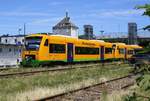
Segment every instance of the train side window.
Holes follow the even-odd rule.
[[[48,46],[48,39],[46,39],[44,45],[44,46]]]
[[[134,50],[128,50],[128,54],[132,54],[130,55],[134,54]]]
[[[49,53],[65,53],[65,44],[50,44],[50,48],[49,46],[50,50],[49,48]]]
[[[99,48],[95,48],[81,47],[75,47],[75,54],[99,54]]]
[[[101,54],[101,48],[99,48],[99,54]]]
[[[105,48],[105,54],[112,54],[112,48]]]
[[[119,54],[125,54],[125,49],[121,48],[119,50]]]

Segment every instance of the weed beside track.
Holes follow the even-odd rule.
[[[72,89],[77,88],[81,86],[84,86],[101,81],[103,79],[108,79],[121,76],[126,75],[133,69],[126,65],[127,66],[118,66],[110,65],[109,68],[102,68],[98,66],[95,67],[97,68],[87,68],[81,69],[83,68],[79,68],[72,70],[68,71],[51,73],[49,72],[45,73],[41,73],[37,75],[26,77],[18,78],[14,78],[0,79],[0,100],[3,101],[17,100],[22,101],[22,100],[25,101],[28,99],[35,99],[36,97],[40,97],[51,94],[51,95],[65,91],[69,89]],[[114,68],[117,68],[115,71]]]

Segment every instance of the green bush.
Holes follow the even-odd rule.
[[[40,62],[38,60],[34,60],[30,59],[31,60],[24,60],[21,62],[21,66],[26,67],[39,67],[40,66]]]

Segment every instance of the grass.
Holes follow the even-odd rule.
[[[127,94],[131,92],[128,90],[123,91],[125,90],[119,90],[121,91],[115,91],[110,94],[105,95],[105,97],[106,95],[105,100],[102,99],[102,101],[119,101],[123,101],[123,98],[122,97]]]
[[[136,86],[132,89],[129,90],[131,91],[127,94],[125,94],[130,96],[131,94],[132,96],[134,91],[137,98],[136,99],[136,101],[150,101],[150,99],[145,97],[150,97],[150,91],[148,90],[149,91],[142,90],[139,86],[135,85]],[[124,97],[124,96],[123,95],[123,97]]]
[[[33,99],[33,98],[38,96],[39,97],[46,96],[44,95],[49,94],[53,95],[53,94],[65,91],[69,89],[72,89],[77,88],[82,86],[86,86],[93,83],[99,82],[103,79],[99,79],[102,78],[108,79],[118,77],[125,75],[126,75],[130,72],[131,68],[127,68],[120,66],[116,66],[115,69],[112,65],[113,68],[104,68],[100,67],[94,68],[86,68],[82,69],[76,68],[78,69],[63,72],[47,73],[41,73],[41,74],[28,77],[15,78],[1,79],[0,80],[0,101],[11,101],[18,100],[18,101],[22,100]]]
[[[150,93],[148,90],[147,92],[143,91],[135,84],[136,85],[132,86],[126,90],[113,91],[111,94],[107,94],[102,96],[103,100],[102,98],[102,101],[125,101],[124,98],[125,97],[127,96],[125,95],[132,95],[134,91],[135,92],[137,92],[135,93],[139,96],[150,97]],[[138,97],[136,101],[149,101],[147,98],[139,97]]]
[[[136,87],[137,89],[137,85],[134,85],[125,90],[122,90],[114,91],[109,94],[107,93],[106,95],[102,95],[102,100],[100,101],[123,101],[124,96],[133,92],[133,90],[134,92]]]

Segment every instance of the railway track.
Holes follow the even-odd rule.
[[[8,67],[8,68],[1,67],[0,70],[1,71],[6,71],[11,69],[15,69],[17,68],[12,68]]]
[[[100,101],[101,99],[102,94],[104,91],[108,93],[110,93],[114,91],[115,90],[120,90],[125,89],[133,85],[134,85],[135,81],[134,82],[135,74],[131,74],[126,76],[118,78],[117,78],[103,82],[93,85],[81,88],[75,90],[71,90],[67,92],[61,93],[53,96],[49,96],[42,98],[34,100],[32,101]]]
[[[4,72],[2,71],[6,72],[5,71],[13,70],[20,69],[20,67],[10,67],[6,68],[8,67],[3,68],[5,67],[0,67],[0,72]],[[96,62],[94,63],[86,63],[86,66],[88,64],[98,64],[105,65],[114,64],[118,64],[119,62],[115,62],[111,63],[113,62],[109,62],[103,63]],[[48,68],[56,68],[60,66],[63,66],[59,64],[55,64],[53,65],[51,66],[53,67],[45,67]],[[63,64],[64,67],[65,66],[70,66],[70,67],[75,65],[79,65],[79,64],[73,64],[69,65],[67,64]],[[85,63],[81,63],[80,65],[84,65],[85,65]],[[40,69],[38,68],[32,68],[35,69]],[[120,62],[121,63],[123,64],[123,62]],[[26,68],[26,67],[25,66],[25,68]],[[28,67],[27,66],[27,68],[28,68]]]
[[[17,77],[28,76],[40,73],[52,72],[59,71],[63,71],[70,70],[78,68],[87,68],[97,66],[103,65],[101,66],[105,65],[103,66],[107,65],[105,66],[112,65],[117,65],[114,63],[107,63],[105,64],[96,64],[88,65],[74,66],[72,65],[68,67],[64,66],[66,67],[63,67],[59,68],[61,67],[57,68],[58,67],[49,69],[41,70],[36,70],[32,71],[22,72],[8,73],[0,74],[0,79],[3,78]]]

